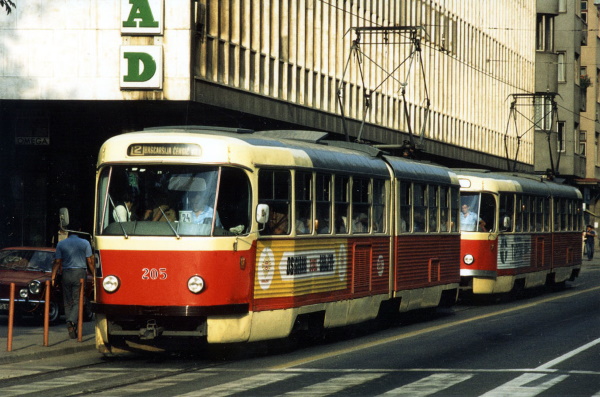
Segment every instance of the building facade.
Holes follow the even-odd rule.
[[[600,32],[600,0],[590,1],[580,1],[582,7],[581,16],[587,27],[586,31],[587,35],[585,44],[582,48],[582,63],[580,81],[585,106],[581,115],[580,148],[586,159],[585,177],[577,180],[579,186],[589,207],[587,214],[587,223],[598,223],[598,204],[600,176],[600,162],[598,142],[600,137],[600,122],[599,118],[600,112]]]
[[[511,113],[509,97],[536,92],[536,21],[538,4],[533,0],[500,0],[492,2],[465,2],[461,0],[333,0],[66,0],[59,2],[37,2],[34,7],[19,1],[11,14],[0,13],[0,185],[7,188],[0,190],[0,245],[48,245],[55,242],[59,208],[66,206],[91,229],[96,155],[102,142],[113,135],[152,126],[201,124],[262,129],[277,128],[316,129],[330,132],[339,139],[362,140],[387,146],[391,152],[408,144],[417,148],[421,157],[451,166],[536,171],[536,134],[526,133],[535,114],[533,106],[519,112],[525,116],[509,124]]]

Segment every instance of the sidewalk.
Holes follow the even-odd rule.
[[[94,320],[83,324],[82,342],[78,342],[77,339],[70,339],[67,332],[66,324],[60,323],[49,327],[48,346],[43,346],[44,340],[44,330],[43,323],[30,320],[23,320],[14,325],[13,332],[12,351],[7,352],[8,316],[0,316],[0,365],[4,364],[70,354],[88,350],[95,350]]]

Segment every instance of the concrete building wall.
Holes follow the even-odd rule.
[[[137,32],[123,32],[122,25],[136,9],[129,1],[113,0],[76,0],[32,1],[18,1],[15,10],[9,14],[0,11],[0,99],[67,100],[104,100],[149,99],[186,100],[190,98],[191,77],[190,56],[192,32],[192,0],[157,0],[150,0],[148,3],[155,19],[164,25],[161,33],[145,34]],[[158,66],[163,69],[162,89],[146,89],[142,91],[122,88],[120,82],[122,75],[121,68],[125,61],[122,57],[121,46],[137,46],[153,46],[159,50],[163,58]]]
[[[342,133],[341,115],[355,122],[352,135],[356,137],[364,114],[367,127],[363,137],[373,139],[384,135],[387,142],[402,141],[410,129],[419,135],[422,127],[425,140],[494,155],[503,160],[506,155],[505,140],[510,93],[534,92],[534,31],[535,1],[508,0],[485,2],[415,0],[397,1],[346,1],[290,0],[278,1],[200,0],[202,15],[200,38],[194,60],[198,91],[195,101],[219,101],[219,105],[242,111],[268,114],[272,117]],[[353,41],[359,39],[354,28],[404,26],[423,27],[419,31],[422,65],[408,62],[411,48],[408,33],[369,36],[363,32],[360,37],[360,56],[352,56]],[[533,135],[523,136],[518,148],[518,161],[533,165]],[[229,88],[251,94],[251,100],[244,101],[234,95],[221,95]],[[517,134],[509,131],[508,146],[512,157],[517,151]],[[526,121],[518,121],[521,132],[530,126]],[[430,142],[428,152],[443,151]],[[271,99],[276,99],[280,108],[274,113]],[[426,121],[427,98],[430,98],[430,114]],[[395,71],[387,80],[385,71]],[[419,74],[421,66],[425,72],[423,78]],[[338,93],[342,94],[341,106]]]

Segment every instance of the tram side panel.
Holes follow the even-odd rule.
[[[322,238],[261,240],[258,245],[254,283],[254,299],[252,303],[252,322],[250,340],[260,340],[285,337],[289,335],[299,317],[315,315],[322,320],[322,324],[324,328],[343,326],[368,320],[377,316],[381,302],[389,297],[389,237],[331,238]]]
[[[558,232],[553,235],[552,244],[552,249],[554,254],[552,258],[552,271],[554,275],[554,282],[560,283],[578,276],[582,263],[582,240],[580,232]]]
[[[438,306],[445,290],[456,295],[460,279],[460,235],[456,234],[438,235],[412,234],[406,234],[395,237],[395,257],[394,292],[395,296],[401,298],[400,311],[407,311],[412,309]]]

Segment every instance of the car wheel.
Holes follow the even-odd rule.
[[[60,308],[59,304],[55,301],[51,299],[49,310],[49,321],[52,325],[53,324],[57,323],[60,317]]]

